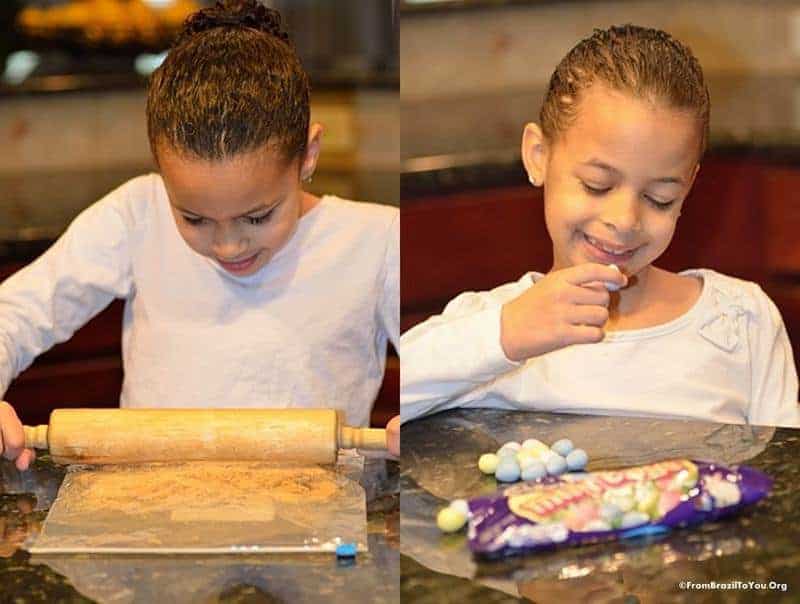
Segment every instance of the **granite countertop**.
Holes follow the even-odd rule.
[[[456,601],[489,602],[517,601],[521,597],[538,602],[616,601],[625,603],[797,601],[800,590],[800,464],[800,430],[673,420],[536,413],[481,409],[447,412],[403,425],[403,465],[401,475],[401,599],[416,602]],[[495,478],[482,475],[476,467],[477,457],[509,440],[536,438],[549,443],[565,436],[589,453],[589,470],[612,469],[681,457],[712,460],[725,465],[745,464],[766,472],[775,480],[771,494],[745,514],[729,519],[664,534],[626,541],[567,548],[498,562],[477,562],[470,556],[464,532],[445,536],[436,528],[435,513],[450,500],[489,494],[497,489]],[[740,581],[775,582],[774,590],[680,590],[681,579],[698,583]]]
[[[55,464],[46,455],[39,458],[29,472],[20,473],[7,460],[0,461],[0,601],[5,602],[224,602],[352,602],[367,601],[380,603],[397,602],[399,578],[399,467],[396,462],[367,458],[361,481],[366,490],[369,551],[358,555],[354,562],[339,561],[330,554],[291,555],[224,555],[210,556],[188,555],[86,555],[32,556],[20,547],[28,538],[38,533],[65,474],[65,469]]]
[[[538,121],[538,113],[546,90],[541,86],[527,89],[500,91],[490,94],[419,100],[401,99],[400,116],[402,126],[401,173],[402,199],[472,187],[526,183],[520,159],[520,145],[523,127],[527,122]],[[709,86],[712,102],[709,153],[747,155],[756,159],[792,165],[800,164],[800,77],[778,76],[740,76],[709,77]]]

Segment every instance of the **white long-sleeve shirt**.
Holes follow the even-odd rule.
[[[744,423],[800,427],[800,407],[798,403],[798,380],[791,348],[779,311],[758,285],[703,269],[682,272],[703,278],[702,295],[687,313],[665,324],[643,329],[609,332],[600,343],[571,346],[518,363],[507,360],[500,343],[501,306],[534,285],[543,274],[529,272],[517,282],[504,285],[488,292],[464,293],[449,303],[441,315],[435,316],[407,331],[401,338],[401,421],[455,407],[490,407],[573,413],[689,418],[727,423]]]
[[[189,248],[177,231],[161,176],[152,174],[134,178],[82,212],[49,251],[0,285],[0,396],[38,354],[65,340],[117,297],[126,299],[122,332],[124,380],[120,403],[125,407],[322,407],[343,409],[350,425],[365,425],[383,377],[387,337],[396,345],[399,332],[399,211],[393,207],[346,201],[328,195],[300,219],[296,232],[270,262],[253,275],[238,278]]]

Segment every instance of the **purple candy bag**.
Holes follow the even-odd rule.
[[[708,462],[677,459],[619,470],[564,475],[511,486],[491,496],[469,500],[470,516],[468,534],[470,548],[477,557],[495,557],[532,552],[564,545],[572,545],[620,539],[666,531],[674,527],[687,526],[733,514],[765,497],[773,482],[766,474],[742,465],[732,469]]]

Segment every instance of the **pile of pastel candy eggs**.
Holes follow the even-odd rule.
[[[550,447],[536,439],[529,439],[520,444],[514,441],[505,443],[496,453],[488,453],[481,455],[478,461],[478,467],[485,474],[493,474],[499,482],[533,481],[548,475],[557,476],[569,471],[581,471],[586,467],[588,456],[584,450],[575,448],[569,439],[558,440]]]
[[[588,455],[583,449],[575,448],[570,439],[560,439],[550,447],[536,439],[527,439],[522,444],[513,441],[503,444],[496,453],[485,453],[479,457],[478,466],[481,472],[488,475],[493,475],[498,482],[511,483],[520,480],[533,481],[546,476],[557,476],[569,471],[583,471],[588,463]],[[459,499],[453,501],[448,507],[441,510],[437,516],[437,525],[443,532],[454,532],[460,530],[466,523],[469,513],[466,501]]]

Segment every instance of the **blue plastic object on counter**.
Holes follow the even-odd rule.
[[[351,558],[356,556],[357,552],[357,547],[355,543],[344,543],[337,545],[335,553],[337,557],[344,557]]]

